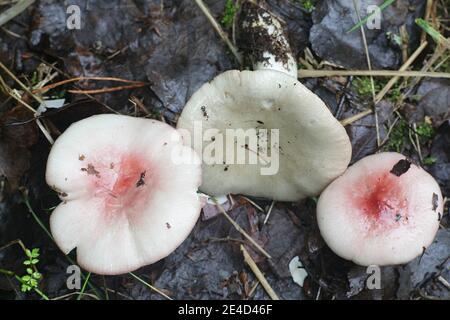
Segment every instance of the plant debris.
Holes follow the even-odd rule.
[[[58,299],[165,299],[165,295],[174,299],[270,299],[267,293],[245,261],[240,248],[245,249],[279,299],[450,299],[450,291],[446,285],[450,282],[450,217],[448,201],[437,215],[441,226],[434,241],[418,258],[403,266],[381,267],[381,289],[369,290],[367,270],[335,255],[325,244],[319,232],[315,215],[317,198],[310,198],[298,203],[274,203],[266,199],[245,198],[233,195],[220,202],[239,230],[223,215],[216,205],[206,203],[201,218],[187,240],[173,253],[161,261],[126,275],[111,277],[89,276],[82,294],[67,288],[67,270],[75,256],[62,254],[44,230],[48,225],[49,214],[64,195],[45,186],[45,166],[50,146],[38,129],[35,116],[55,139],[74,122],[95,114],[114,113],[158,119],[174,125],[186,102],[197,89],[223,71],[240,68],[235,59],[199,8],[189,0],[110,1],[92,0],[88,2],[76,1],[82,12],[82,30],[67,31],[67,4],[61,1],[36,1],[1,27],[0,34],[0,60],[32,93],[45,101],[56,101],[55,108],[42,108],[37,116],[22,105],[23,102],[37,109],[41,104],[1,70],[0,88],[6,84],[22,101],[13,100],[4,90],[0,90],[0,248],[18,238],[30,248],[39,248],[39,275],[23,269],[24,253],[14,246],[0,250],[0,268],[22,276],[31,290],[21,292],[21,283],[12,281],[6,274],[0,275],[0,299],[40,299],[32,280],[38,281],[38,289],[48,297]],[[379,151],[398,151],[408,157],[392,167],[392,173],[401,177],[413,163],[421,164],[440,184],[444,197],[450,198],[450,84],[448,79],[431,77],[449,73],[448,50],[441,54],[436,43],[414,21],[423,17],[428,25],[445,37],[449,35],[444,23],[449,17],[443,1],[435,1],[427,19],[425,0],[399,0],[384,8],[381,29],[364,29],[373,70],[375,95],[379,94],[393,77],[399,76],[398,80],[379,102],[374,104],[371,80],[367,71],[353,77],[354,69],[367,70],[367,63],[360,31],[346,32],[359,22],[351,1],[261,0],[261,4],[281,21],[301,70],[308,75],[300,80],[322,99],[338,120],[352,119],[345,124],[353,146],[352,162]],[[262,56],[261,43],[268,41],[267,34],[243,35],[234,24],[240,14],[244,17],[249,1],[211,0],[206,3],[214,19],[221,22],[231,43],[242,42],[245,53],[256,59]],[[86,175],[99,176],[99,172],[85,155],[79,154],[78,159]],[[406,70],[397,71],[422,43],[427,40],[426,47]],[[289,266],[297,258],[302,264],[294,282]],[[374,1],[362,0],[360,4],[361,17],[366,17],[366,7]],[[136,177],[136,187],[144,187],[146,171]],[[430,206],[437,212],[437,194],[429,195]],[[202,110],[204,117],[209,118],[206,105]],[[169,222],[163,221],[166,229],[174,228]],[[271,47],[280,58],[276,43]],[[394,218],[400,223],[405,217],[399,215]],[[251,243],[242,231],[256,243]]]
[[[408,171],[411,165],[411,162],[407,159],[402,159],[396,163],[390,172],[391,173],[399,177]]]

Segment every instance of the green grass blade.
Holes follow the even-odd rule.
[[[377,11],[374,11],[352,27],[352,28],[347,31],[346,33],[350,33],[359,28],[369,20],[376,12]],[[379,5],[380,11],[382,11],[392,4],[396,0],[385,0],[380,6]]]
[[[443,44],[446,40],[440,33],[440,32],[433,28],[428,22],[423,19],[419,18],[418,17],[415,21],[416,24],[420,27],[438,43]]]

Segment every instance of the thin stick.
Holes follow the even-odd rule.
[[[246,197],[241,195],[240,197],[243,199],[245,199],[247,201],[260,211],[263,212],[265,211],[258,205],[253,201],[250,199]]]
[[[78,94],[94,94],[107,93],[124,90],[139,88],[148,85],[144,83],[138,83],[132,85],[113,87],[100,89],[84,90],[68,90],[69,93]]]
[[[100,300],[100,298],[93,294],[82,292],[73,292],[64,295],[49,299],[52,300],[60,300],[68,298],[75,295],[78,295],[90,297],[96,300]]]
[[[110,81],[126,83],[135,84],[141,84],[145,85],[145,83],[143,82],[118,78],[112,77],[76,77],[74,78],[66,79],[46,86],[38,89],[33,90],[33,93],[38,93],[36,92],[44,93],[49,90],[68,83],[82,81],[90,80],[101,81]]]
[[[18,79],[4,64],[0,62],[0,68],[4,70],[15,82],[19,84],[19,86],[33,97],[37,102],[42,103],[43,101],[40,97],[36,96],[33,92],[29,90],[29,88]]]
[[[355,9],[360,25],[360,29],[363,41],[364,48],[367,62],[368,69],[372,71],[371,61],[365,33],[359,10],[359,8],[357,0],[353,0],[354,9]],[[376,128],[376,134],[377,146],[380,147],[381,142],[380,135],[378,117],[378,113],[376,108],[375,95],[376,97],[375,90],[375,86],[373,76],[369,76],[370,78],[371,85],[371,89],[373,104],[374,119]]]
[[[244,64],[243,63],[242,58],[237,49],[231,42],[228,38],[226,34],[218,23],[212,15],[210,11],[204,3],[203,0],[195,0],[196,4],[197,4],[213,27],[220,37],[226,44],[240,65]]]
[[[441,276],[438,276],[438,280],[449,290],[450,290],[450,284],[446,279]]]
[[[417,145],[417,149],[420,161],[423,162],[423,159],[421,150],[419,137],[417,133],[417,127],[415,122],[413,123],[413,127],[415,138],[415,140]]]
[[[339,122],[344,126],[346,126],[354,122],[359,120],[364,117],[372,113],[374,111],[371,109],[367,109],[357,114],[342,120]]]
[[[419,155],[420,154],[419,147],[416,143],[412,136],[413,129],[412,131],[409,127],[408,130],[408,137],[413,147],[416,151]]]
[[[370,56],[368,48],[367,41],[365,33],[363,24],[361,18],[358,5],[357,0],[353,0],[353,3],[355,11],[359,21],[361,34],[363,42],[366,59],[367,65],[370,72],[372,69]],[[375,89],[373,77],[370,74],[371,86],[371,90],[374,103],[375,101]]]
[[[252,243],[253,246],[269,259],[271,259],[271,257],[261,246],[236,223],[227,213],[223,207],[219,204],[215,198],[212,198],[212,199],[221,212],[227,219],[235,228],[238,231],[248,240]]]
[[[443,46],[438,45],[436,48],[434,53],[421,69],[419,72],[425,74],[432,74],[426,77],[434,77],[432,76],[431,76],[434,72],[427,72],[440,57],[440,56],[446,52],[446,48]],[[410,89],[408,91],[407,95],[411,92],[417,83],[422,79],[419,75],[418,77],[414,79],[410,85]],[[441,77],[444,78],[450,78],[450,74],[448,73],[442,73],[446,76]]]
[[[243,245],[241,245],[240,248],[242,252],[244,257],[244,261],[248,264],[250,268],[253,272],[269,296],[272,300],[281,300],[272,288],[260,270]]]
[[[131,272],[129,274],[139,281],[140,282],[151,289],[152,290],[156,292],[164,297],[169,300],[173,300],[173,299],[157,288],[151,285],[142,279]]]
[[[450,78],[450,74],[442,72],[435,72],[413,71],[407,71],[385,70],[338,70],[316,70],[300,69],[298,76],[300,78],[330,77],[335,76],[371,76],[390,77],[394,76],[405,77],[419,77],[442,78]]]
[[[425,48],[426,47],[428,43],[425,41],[420,45],[404,64],[400,67],[399,71],[405,71],[415,60]],[[393,86],[399,79],[401,77],[397,76],[392,77],[389,81],[383,88],[376,96],[375,99],[375,103],[376,103],[380,102],[385,95]]]
[[[12,7],[1,14],[0,15],[0,26],[1,26],[8,22],[20,14],[24,11],[32,4],[36,1],[34,0],[22,0],[17,3]]]
[[[267,214],[264,220],[263,224],[264,226],[267,222],[269,218],[275,203],[275,201],[272,201],[271,205],[270,206]]]
[[[433,0],[427,0],[425,13],[424,18],[425,21],[429,21],[428,20],[430,16],[433,3]],[[422,28],[421,36],[421,40],[420,38],[421,43],[425,42],[426,40],[427,33]]]

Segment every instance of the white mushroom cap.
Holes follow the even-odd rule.
[[[364,158],[353,165],[340,177],[331,183],[320,196],[317,208],[317,217],[320,230],[323,237],[330,248],[338,255],[361,265],[390,265],[406,263],[424,252],[422,251],[431,244],[439,227],[439,221],[443,211],[443,198],[438,184],[431,175],[418,166],[409,162],[403,155],[396,153],[378,153]]]
[[[181,135],[173,128],[159,121],[114,115],[97,115],[72,124],[57,140],[51,150],[47,164],[46,179],[48,184],[58,191],[62,201],[53,212],[50,219],[51,231],[57,245],[66,254],[77,247],[77,258],[79,265],[91,272],[108,275],[125,273],[160,260],[172,252],[188,235],[199,217],[200,209],[200,201],[196,191],[201,182],[201,172],[199,163],[177,164],[172,160],[173,154],[190,153],[193,160],[198,158],[193,150],[183,145]]]
[[[203,85],[191,98],[186,105],[178,121],[178,127],[195,138],[191,142],[198,154],[203,156],[203,183],[200,190],[211,195],[220,195],[230,193],[239,193],[285,201],[295,201],[305,197],[319,194],[330,182],[344,172],[351,158],[351,145],[346,131],[332,115],[321,99],[295,79],[281,72],[268,70],[244,71],[231,70],[221,74],[209,83]],[[261,134],[261,129],[268,129],[269,141],[268,146],[277,141],[270,134],[270,129],[279,130],[279,143],[274,143],[273,147],[265,149],[262,142],[257,147],[245,142],[245,132],[238,133],[236,141],[224,138],[228,129],[253,129]],[[257,154],[258,164],[250,164],[248,160],[241,164],[237,164],[237,152],[246,153],[246,159]],[[202,125],[205,140],[202,145],[198,143],[198,124]],[[216,154],[210,151],[215,148],[223,150],[225,156],[215,159]],[[261,174],[264,167],[275,174]],[[210,158],[218,161],[208,165]],[[226,161],[228,155],[233,161]],[[257,140],[265,140],[260,135]],[[223,149],[219,146],[223,141]]]

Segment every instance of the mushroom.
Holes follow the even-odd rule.
[[[295,79],[281,72],[268,70],[252,71],[242,71],[232,70],[223,73],[201,87],[188,101],[178,121],[178,128],[183,130],[186,139],[203,159],[203,183],[200,189],[209,195],[221,195],[231,193],[239,193],[282,201],[296,201],[305,197],[318,195],[324,188],[347,168],[351,157],[351,145],[345,129],[333,116],[322,100]]]
[[[337,255],[361,265],[392,265],[405,263],[424,253],[425,249],[431,244],[439,227],[439,223],[443,210],[443,198],[438,184],[431,175],[399,153],[387,152],[365,157],[354,164],[340,177],[331,183],[321,194],[317,207],[317,218],[320,231],[326,243]]]
[[[196,191],[201,182],[201,172],[199,162],[181,163],[172,160],[175,155],[187,154],[193,159],[198,158],[193,150],[183,145],[181,136],[173,127],[158,121],[115,115],[97,115],[72,124],[57,140],[52,148],[47,162],[46,179],[48,184],[58,192],[62,201],[53,212],[50,219],[51,231],[57,245],[66,254],[77,247],[77,260],[80,266],[91,272],[109,275],[126,273],[145,265],[153,263],[167,256],[187,237],[199,217],[201,204]]]
[[[318,195],[330,182],[344,172],[350,162],[351,154],[351,146],[349,138],[344,128],[333,116],[321,99],[296,80],[297,67],[280,23],[272,13],[251,1],[247,1],[242,5],[240,42],[245,54],[252,60],[255,71],[243,71],[233,70],[222,73],[194,93],[184,108],[177,124],[178,129],[183,131],[186,139],[203,159],[203,183],[200,189],[205,193],[216,196],[231,193],[239,193],[282,201],[296,201],[306,197]]]

